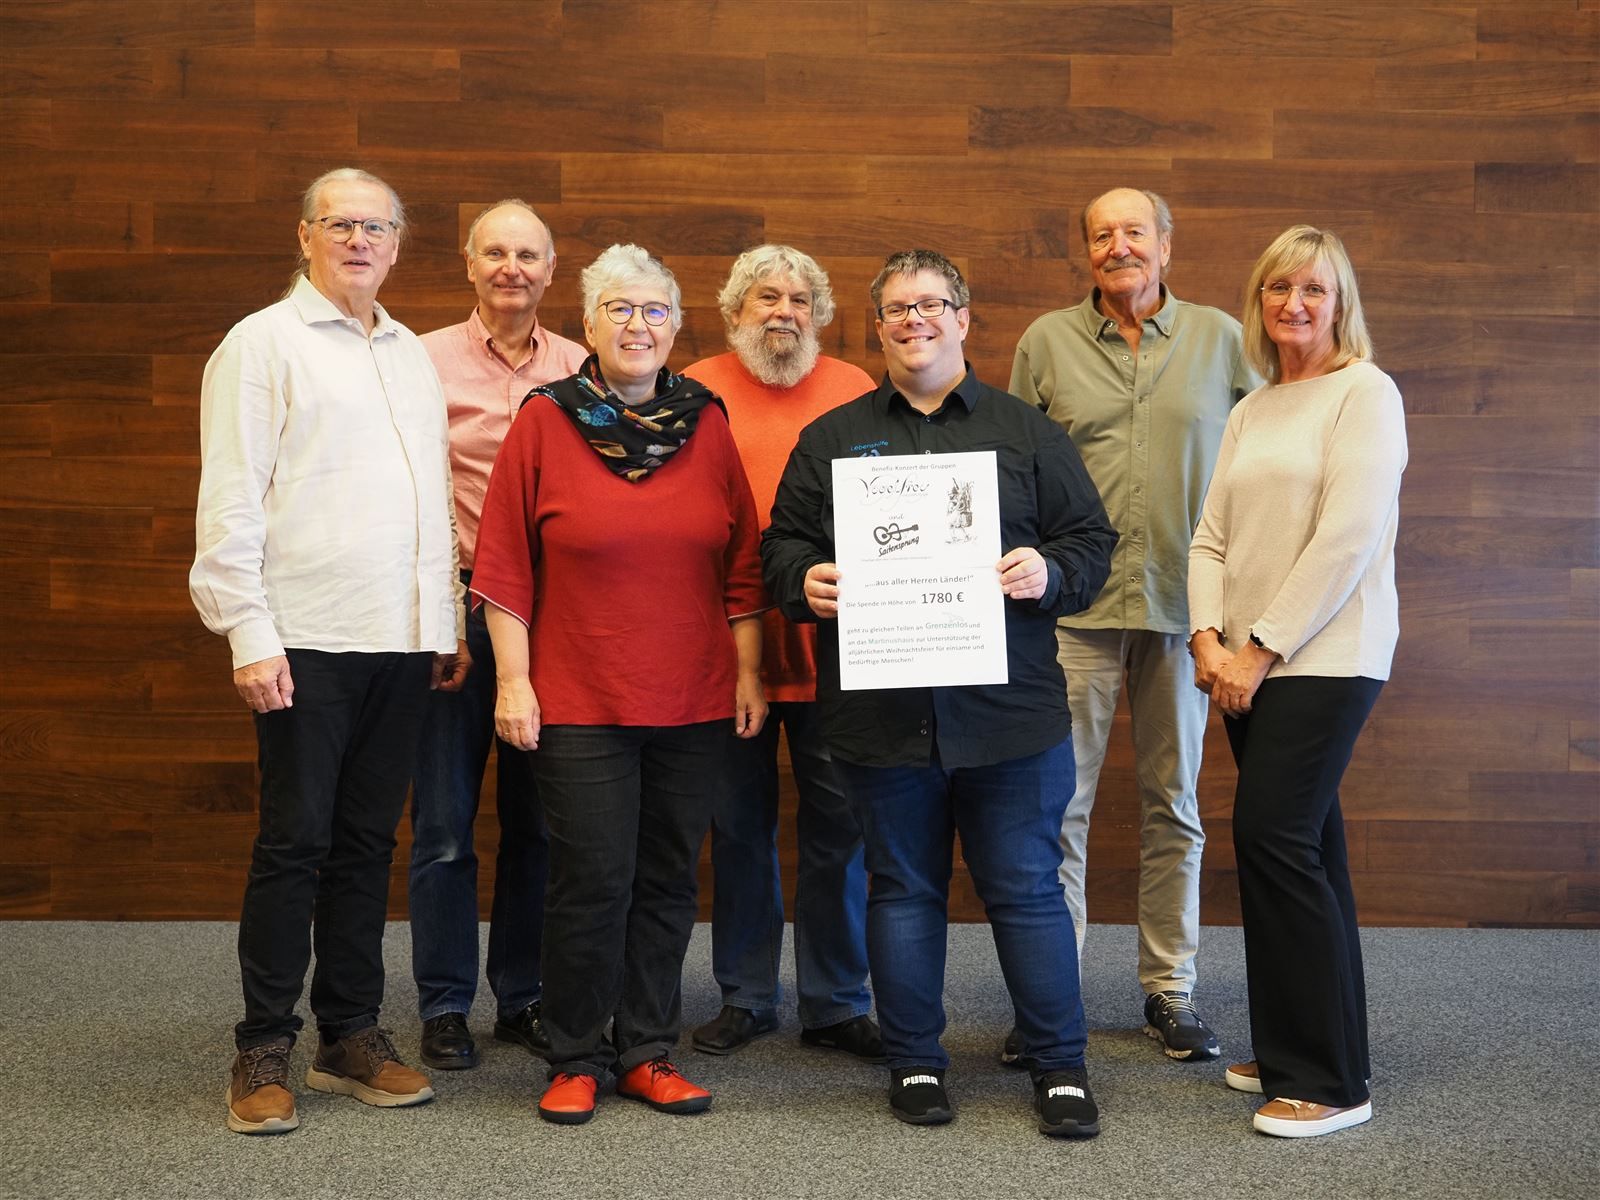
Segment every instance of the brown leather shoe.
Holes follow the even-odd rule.
[[[1225,1081],[1228,1087],[1239,1091],[1254,1094],[1263,1094],[1263,1089],[1260,1078],[1259,1065],[1255,1059],[1246,1062],[1233,1064],[1225,1070]]]
[[[1373,1116],[1370,1100],[1354,1106],[1338,1107],[1279,1097],[1258,1108],[1252,1123],[1257,1131],[1277,1137],[1298,1138],[1319,1136],[1366,1122]]]
[[[244,1134],[276,1134],[291,1131],[299,1125],[294,1099],[286,1086],[292,1040],[285,1038],[238,1052],[232,1065],[230,1085],[226,1095],[228,1109],[227,1124],[232,1131]]]
[[[329,1044],[320,1042],[313,1064],[306,1077],[307,1085],[317,1091],[353,1096],[365,1103],[381,1107],[398,1107],[418,1104],[431,1100],[434,1094],[427,1076],[404,1065],[393,1047],[388,1031],[370,1026]]]

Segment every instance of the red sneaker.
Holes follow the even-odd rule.
[[[538,1103],[538,1113],[544,1120],[561,1124],[581,1124],[590,1120],[595,1112],[598,1082],[594,1077],[581,1074],[557,1073]]]
[[[689,1114],[703,1112],[711,1106],[712,1093],[689,1082],[664,1056],[638,1065],[620,1078],[617,1084],[617,1093],[639,1100],[660,1111],[676,1114]]]

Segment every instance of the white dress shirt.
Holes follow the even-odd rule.
[[[190,574],[190,594],[208,629],[228,636],[235,668],[282,654],[285,647],[336,652],[453,652],[464,625],[456,551],[445,398],[430,360],[418,338],[379,307],[371,335],[301,277],[287,298],[245,318],[231,330],[205,367],[201,406],[202,471],[196,517],[196,558]]]

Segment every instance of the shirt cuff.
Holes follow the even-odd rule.
[[[234,670],[252,663],[284,655],[284,647],[271,620],[266,618],[257,618],[244,621],[229,631],[227,635],[232,653]]]

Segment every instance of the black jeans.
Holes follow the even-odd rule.
[[[1370,1071],[1363,964],[1338,789],[1359,733],[1383,684],[1368,678],[1282,677],[1263,682],[1247,715],[1224,722],[1239,773],[1233,827],[1244,931],[1252,1040],[1265,1095],[1343,1107],[1366,1101]]]
[[[544,977],[542,1016],[552,1044],[552,1071],[591,1075],[603,1081],[668,1052],[678,1039],[681,1017],[681,968],[696,915],[698,856],[709,825],[731,719],[672,727],[546,725],[531,760],[549,831],[549,877],[543,933]]]
[[[430,653],[336,653],[291,649],[287,651],[294,685],[293,707],[255,716],[261,784],[260,823],[242,907],[238,944],[246,1017],[234,1030],[240,1050],[298,1033],[303,1023],[295,1013],[314,941],[317,958],[309,1002],[324,1038],[333,1040],[376,1023],[384,987],[382,945],[396,826],[402,814],[427,696],[432,657]]]

